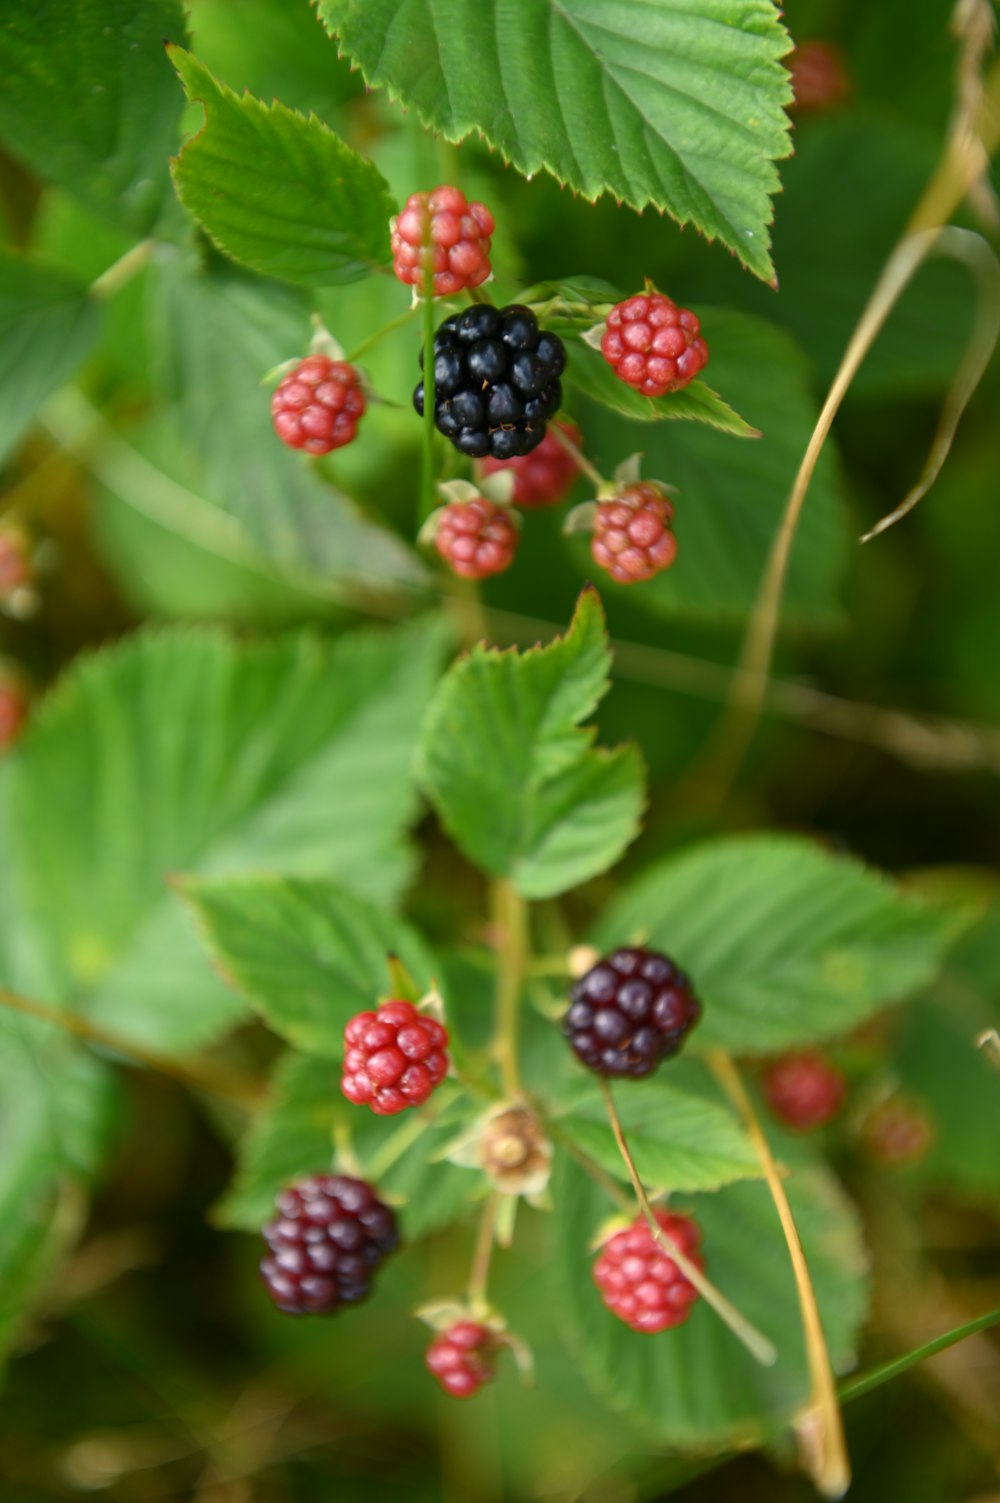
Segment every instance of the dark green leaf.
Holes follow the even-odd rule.
[[[264,877],[187,881],[182,888],[199,915],[217,966],[252,1002],[270,1026],[300,1048],[337,1058],[342,1055],[344,1026],[355,1013],[371,1008],[390,992],[387,956],[397,955],[422,991],[430,988],[435,965],[418,935],[399,919],[370,905],[335,883]]]
[[[844,1033],[881,1006],[926,986],[940,965],[952,931],[948,916],[900,893],[887,880],[855,861],[830,855],[804,840],[771,836],[743,836],[718,840],[695,848],[655,866],[626,889],[600,920],[596,941],[603,949],[638,937],[667,952],[690,974],[706,1008],[691,1042],[694,1047],[718,1046],[737,1053],[762,1054]]]
[[[181,42],[186,34],[181,0],[32,0],[29,4],[8,3],[0,29],[0,48],[4,61],[4,86],[0,93],[0,135],[39,175],[60,185],[99,213],[112,216],[137,233],[146,233],[158,216],[168,184],[168,158],[175,145],[181,105],[163,46],[164,37]]]
[[[396,208],[381,174],[314,116],[305,117],[278,103],[268,106],[247,95],[239,97],[182,48],[169,51],[189,97],[205,105],[204,129],[187,143],[172,167],[179,199],[226,254],[260,273],[311,287],[354,281],[389,260],[389,221]]]
[[[549,896],[575,886],[613,863],[636,832],[645,796],[639,755],[630,746],[607,752],[592,748],[593,732],[578,728],[606,691],[610,657],[603,611],[596,591],[585,590],[566,636],[524,653],[476,648],[451,669],[435,696],[423,733],[419,775],[445,826],[468,857],[492,875],[510,877],[526,898]]]
[[[782,107],[789,99],[788,77],[778,60],[790,46],[776,7],[765,0],[710,0],[694,8],[680,0],[641,5],[605,0],[456,0],[443,7],[430,0],[319,0],[319,14],[372,86],[383,87],[448,140],[458,141],[476,131],[527,175],[544,169],[591,200],[607,190],[638,209],[652,205],[722,241],[765,280],[774,275],[768,253],[769,196],[779,188],[774,162],[790,152]]]
[[[6,458],[20,439],[37,410],[54,390],[70,379],[97,339],[99,328],[99,310],[84,288],[63,275],[11,256],[0,254],[0,461]]]

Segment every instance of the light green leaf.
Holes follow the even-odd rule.
[[[647,1186],[679,1192],[712,1190],[739,1179],[759,1177],[759,1164],[752,1146],[730,1111],[708,1096],[675,1087],[661,1076],[654,1081],[614,1083],[615,1104],[640,1176]],[[613,1136],[602,1095],[590,1080],[584,1080],[560,1099],[559,1132],[614,1176],[628,1183],[629,1176]]]
[[[643,773],[638,753],[629,746],[610,752],[592,749],[593,731],[578,728],[606,691],[610,657],[603,611],[596,591],[584,590],[566,636],[523,653],[477,647],[450,670],[434,698],[421,741],[419,777],[450,835],[472,861],[493,875],[511,878],[525,898],[550,896],[581,883],[613,863],[635,835],[644,800]]]
[[[790,48],[776,7],[767,0],[704,0],[695,8],[681,0],[639,5],[623,0],[410,0],[318,0],[319,14],[370,85],[382,88],[451,142],[477,132],[526,175],[545,169],[590,200],[607,191],[639,210],[649,204],[725,243],[757,276],[773,276],[768,250],[769,199],[779,185],[774,162],[791,152],[782,107],[790,98],[787,74],[778,61]]]
[[[59,273],[0,252],[0,462],[8,456],[47,397],[72,376],[97,339],[100,312],[83,287]]]
[[[0,136],[40,177],[58,184],[97,212],[114,218],[139,234],[146,233],[158,217],[168,185],[168,155],[174,147],[182,105],[163,47],[164,36],[179,42],[186,34],[181,0],[34,0],[28,4],[8,4],[0,28],[0,49],[4,62],[4,87],[0,94]]]
[[[172,169],[177,192],[183,204],[227,255],[260,273],[313,287],[354,281],[390,260],[389,221],[396,209],[387,185],[376,168],[355,152],[315,116],[305,117],[277,102],[268,107],[247,94],[241,98],[220,82],[191,54],[176,46],[168,50],[189,97],[205,105],[205,127],[184,146]]]
[[[557,1244],[553,1271],[571,1339],[591,1384],[613,1405],[660,1444],[689,1451],[748,1445],[770,1436],[808,1396],[809,1387],[798,1300],[782,1231],[766,1186],[761,1183],[736,1184],[679,1206],[700,1224],[707,1275],[776,1345],[779,1356],[771,1369],[758,1365],[702,1300],[696,1303],[684,1325],[657,1335],[637,1334],[605,1309],[592,1277],[593,1253],[587,1250],[611,1208],[602,1191],[562,1154],[552,1191],[561,1213],[553,1219]],[[786,1185],[812,1276],[835,1371],[849,1368],[867,1300],[866,1262],[856,1213],[825,1169],[805,1162],[793,1172]]]
[[[214,1214],[220,1224],[256,1230],[272,1215],[276,1196],[281,1188],[305,1174],[332,1171],[333,1131],[338,1120],[348,1132],[363,1173],[400,1130],[400,1123],[348,1105],[339,1091],[339,1071],[333,1061],[289,1053],[282,1059],[273,1077],[270,1100],[255,1118],[241,1146],[239,1166],[233,1184]],[[395,1203],[403,1234],[409,1242],[450,1223],[463,1213],[477,1188],[478,1177],[434,1157],[455,1133],[455,1127],[428,1123],[420,1134],[377,1179],[378,1191]]]
[[[761,434],[749,424],[705,382],[696,379],[679,391],[657,398],[646,397],[619,379],[601,353],[579,340],[571,340],[568,347],[565,383],[575,387],[585,396],[618,414],[638,422],[648,423],[674,419],[693,420],[738,437],[757,438]]]
[[[886,879],[853,860],[833,856],[801,839],[770,836],[741,836],[713,841],[660,863],[628,887],[602,916],[595,940],[603,949],[639,937],[672,956],[691,975],[705,1012],[688,1048],[722,1047],[735,1053],[762,1054],[843,1034],[881,1007],[925,986],[935,974],[952,935],[950,917],[900,893]]]
[[[364,596],[401,584],[415,587],[426,579],[426,571],[413,552],[394,533],[367,520],[347,495],[322,479],[304,457],[283,446],[273,431],[266,374],[284,361],[306,354],[310,332],[308,303],[301,293],[236,272],[193,273],[180,256],[165,251],[158,257],[153,292],[153,329],[161,363],[157,372],[164,395],[171,400],[172,443],[201,463],[205,493],[239,520],[253,544],[279,562]],[[366,417],[362,418],[358,439],[364,439]]]
[[[344,1026],[355,1013],[374,1007],[378,998],[389,995],[388,955],[397,955],[422,991],[428,989],[434,977],[434,963],[418,934],[396,917],[372,906],[331,882],[260,877],[223,880],[188,880],[182,889],[200,917],[216,965],[252,1003],[273,1029],[300,1048],[335,1058],[342,1056]]]
[[[712,308],[704,310],[703,329],[710,351],[708,373],[724,399],[764,435],[752,443],[726,443],[700,425],[685,423],[627,424],[600,407],[589,409],[585,422],[589,448],[600,454],[605,472],[637,449],[643,453],[643,473],[676,487],[674,529],[680,546],[674,567],[640,587],[607,585],[615,593],[627,588],[629,601],[663,615],[742,619],[757,595],[768,554],[817,414],[806,362],[787,334],[762,320]],[[781,619],[828,626],[837,619],[839,583],[848,554],[847,516],[839,493],[836,457],[828,442],[819,460],[793,545]]]
[[[116,1094],[111,1073],[58,1030],[0,1009],[0,1354],[8,1347],[30,1302],[45,1285],[59,1257],[79,1233],[86,1201],[84,1192],[105,1151],[115,1115]],[[0,896],[6,896],[6,877],[0,871]],[[4,954],[5,936],[0,932],[0,962]]]
[[[334,876],[352,891],[382,902],[394,898],[411,869],[411,854],[402,834],[415,809],[410,767],[415,739],[437,669],[442,635],[434,623],[397,631],[350,635],[329,646],[303,636],[242,648],[213,631],[182,630],[143,634],[76,664],[38,710],[17,750],[0,766],[0,840],[8,888],[0,916],[0,984],[33,998],[83,1011],[120,1036],[170,1053],[198,1047],[245,1013],[243,1002],[209,970],[191,915],[167,886],[171,876],[257,870]]]

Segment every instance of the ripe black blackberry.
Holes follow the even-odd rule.
[[[561,406],[562,391],[559,379],[567,361],[562,341],[554,334],[540,330],[533,312],[518,304],[499,309],[479,303],[443,321],[434,338],[435,426],[463,453],[474,458],[492,457],[502,461],[530,453],[544,439],[547,421]],[[412,402],[420,415],[424,410],[424,388],[422,380],[415,389]]]
[[[271,1298],[280,1310],[293,1314],[331,1314],[343,1305],[357,1302],[368,1294],[372,1273],[399,1241],[394,1214],[364,1181],[340,1175],[315,1175],[282,1190],[276,1201],[278,1216],[262,1229],[270,1253],[261,1261],[261,1273]]]
[[[688,979],[664,954],[640,948],[623,948],[602,959],[576,982],[571,991],[571,1004],[563,1021],[563,1031],[581,1062],[596,1073],[606,1076],[643,1077],[653,1072],[662,1060],[677,1052],[702,1011]]]

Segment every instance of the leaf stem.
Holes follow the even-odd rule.
[[[743,1121],[755,1149],[782,1226],[794,1274],[801,1312],[811,1384],[810,1411],[802,1418],[815,1419],[818,1426],[815,1454],[806,1456],[815,1485],[827,1497],[840,1497],[849,1486],[851,1474],[835,1381],[812,1280],[788,1198],[768,1141],[733,1060],[723,1050],[713,1050],[709,1056],[710,1067]]]
[[[500,1192],[493,1190],[485,1203],[479,1225],[467,1288],[467,1305],[477,1314],[484,1313],[488,1307],[487,1292],[490,1267],[495,1237]]]
[[[587,459],[579,448],[558,424],[553,422],[549,430],[560,445],[572,458],[582,473],[586,475],[598,490],[606,487],[608,483],[592,463]]]
[[[680,1249],[659,1225],[629,1149],[609,1084],[603,1077],[599,1083],[616,1143],[629,1175],[640,1210],[648,1225],[655,1241],[665,1249],[687,1279],[758,1362],[765,1366],[773,1365],[778,1355],[773,1343],[747,1319]]]
[[[153,249],[153,240],[147,239],[135,244],[92,282],[89,289],[91,296],[99,300],[106,300],[111,297],[147,264]]]
[[[505,1096],[513,1100],[521,1095],[518,1061],[518,1032],[521,992],[529,957],[526,903],[510,880],[497,877],[491,885],[491,918],[497,937],[496,1028],[494,1042],[494,1055],[500,1067],[502,1087]]]
[[[951,1330],[898,1358],[892,1359],[869,1372],[858,1376],[840,1387],[840,1400],[842,1404],[863,1396],[890,1380],[965,1339],[1000,1323],[1000,1307]]]
[[[410,322],[417,311],[416,306],[411,306],[403,313],[385,324],[368,336],[345,357],[347,362],[353,364],[372,347],[381,341],[383,337]]]
[[[131,1041],[120,1038],[81,1015],[67,1012],[21,996],[4,988],[0,988],[0,1005],[58,1028],[80,1039],[124,1056],[143,1068],[167,1076],[193,1088],[251,1109],[260,1105],[265,1086],[257,1080],[203,1061],[180,1061],[147,1050]]]

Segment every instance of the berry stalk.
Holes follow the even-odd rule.
[[[494,1043],[494,1053],[500,1068],[503,1093],[507,1097],[515,1101],[521,1094],[518,1062],[519,1012],[522,986],[528,960],[527,906],[513,883],[506,879],[495,879],[491,892],[492,921],[497,933],[498,952],[497,957],[496,1028]]]
[[[774,1364],[778,1354],[772,1342],[741,1313],[662,1230],[632,1158],[608,1081],[602,1077],[599,1082],[615,1141],[627,1170],[641,1211],[656,1242],[662,1246],[686,1278],[757,1361],[766,1367]]]
[[[468,1281],[466,1298],[469,1308],[479,1317],[488,1311],[487,1289],[493,1248],[496,1238],[496,1231],[499,1202],[499,1191],[493,1190],[485,1203],[478,1228],[475,1248]]]

